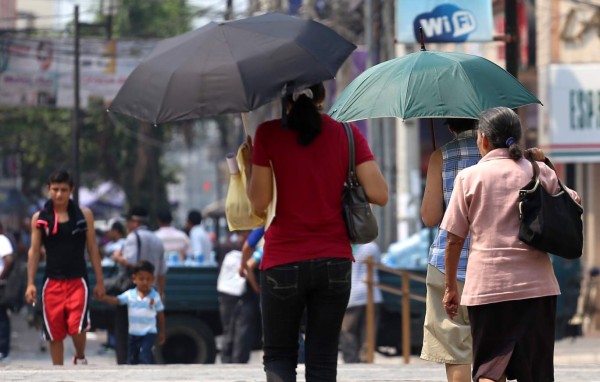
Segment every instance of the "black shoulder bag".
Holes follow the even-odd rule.
[[[561,190],[557,195],[550,195],[539,182],[539,167],[535,160],[530,158],[533,168],[533,176],[531,181],[519,191],[519,214],[520,220],[519,239],[537,249],[568,259],[576,259],[581,257],[583,249],[583,225],[582,219],[583,207],[574,201],[566,190],[564,184],[558,179]],[[555,170],[553,165],[547,157],[545,162],[551,169]]]
[[[356,244],[363,244],[368,243],[376,239],[378,235],[378,225],[368,200],[362,187],[359,183],[356,175],[355,164],[355,150],[354,141],[350,124],[343,122],[347,134],[349,146],[349,164],[347,178],[344,188],[342,198],[342,211],[347,230],[351,243]]]
[[[111,295],[118,295],[136,286],[133,282],[131,272],[128,267],[120,267],[116,275],[105,280],[105,286],[106,294]],[[133,231],[136,237],[137,246],[136,263],[140,260],[141,240],[139,235],[137,231]]]

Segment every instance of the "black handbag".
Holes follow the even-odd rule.
[[[361,185],[359,184],[355,169],[355,150],[354,141],[351,128],[348,123],[343,123],[347,134],[349,146],[349,164],[347,178],[344,187],[342,198],[342,211],[347,230],[351,243],[356,244],[363,244],[368,243],[376,239],[378,235],[378,226],[376,218],[372,212],[370,204]]]
[[[15,259],[12,263],[7,278],[3,280],[0,280],[0,306],[5,306],[13,311],[18,312],[23,305],[27,282],[27,264],[19,259]]]
[[[558,180],[561,190],[557,195],[550,195],[539,182],[539,167],[535,160],[530,159],[534,173],[531,181],[519,191],[519,214],[520,220],[519,239],[537,249],[568,259],[576,259],[581,257],[583,249],[583,227],[582,216],[583,210],[582,206],[575,202],[566,190],[562,181]],[[554,170],[552,163],[546,158],[545,163]]]
[[[135,287],[135,285],[132,279],[132,273],[130,269],[126,267],[119,267],[116,275],[115,275],[104,280],[104,283],[106,294],[113,296],[117,296],[126,291]],[[137,249],[136,260],[136,264],[140,258],[141,244],[141,240],[139,235],[135,230],[134,233],[136,237]]]

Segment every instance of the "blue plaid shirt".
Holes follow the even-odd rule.
[[[481,158],[477,145],[477,130],[468,130],[458,134],[456,138],[440,148],[443,160],[442,167],[442,185],[444,201],[444,210],[449,203],[454,184],[454,180],[458,172],[463,169],[476,164]],[[430,248],[429,257],[429,263],[445,274],[445,251],[447,239],[447,231],[439,229],[437,234]],[[470,236],[466,237],[460,256],[458,267],[457,276],[458,280],[464,281],[470,244]]]

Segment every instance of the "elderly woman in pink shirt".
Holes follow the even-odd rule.
[[[519,144],[522,134],[518,116],[510,109],[501,107],[484,111],[480,118],[477,144],[483,158],[478,164],[463,170],[457,176],[449,205],[440,227],[448,231],[448,241],[446,249],[446,289],[443,301],[447,315],[455,317],[459,303],[468,307],[473,342],[473,381],[499,381],[507,378],[522,381],[554,381],[553,358],[556,297],[560,292],[549,255],[518,240],[519,221],[517,201],[519,190],[529,182],[533,173],[532,164],[525,158]],[[456,275],[459,256],[464,239],[471,232],[471,246],[463,294],[459,302]],[[543,163],[539,163],[541,185],[553,195],[559,191],[557,174]],[[544,160],[543,152],[533,149],[530,153],[537,160]],[[580,198],[575,191],[567,190],[578,203]]]

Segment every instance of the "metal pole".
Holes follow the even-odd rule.
[[[367,264],[367,290],[366,323],[367,357],[367,363],[374,363],[374,353],[376,337],[375,328],[375,316],[374,293],[374,272],[375,270],[373,256],[369,256],[366,262]]]
[[[107,38],[108,40],[112,40],[113,20],[113,0],[109,0],[108,11],[108,13],[106,23],[106,32]]]
[[[410,360],[411,334],[410,333],[410,285],[409,272],[403,270],[402,275],[402,350],[404,362],[406,364],[408,364]]]
[[[74,102],[72,122],[72,169],[74,186],[73,195],[74,204],[78,205],[79,201],[80,172],[79,147],[79,128],[80,92],[80,67],[79,63],[80,59],[80,50],[79,9],[78,5],[75,5],[74,10],[74,77],[73,75]]]
[[[519,55],[519,47],[517,23],[517,0],[505,0],[505,46],[506,70],[516,78],[518,78]]]

